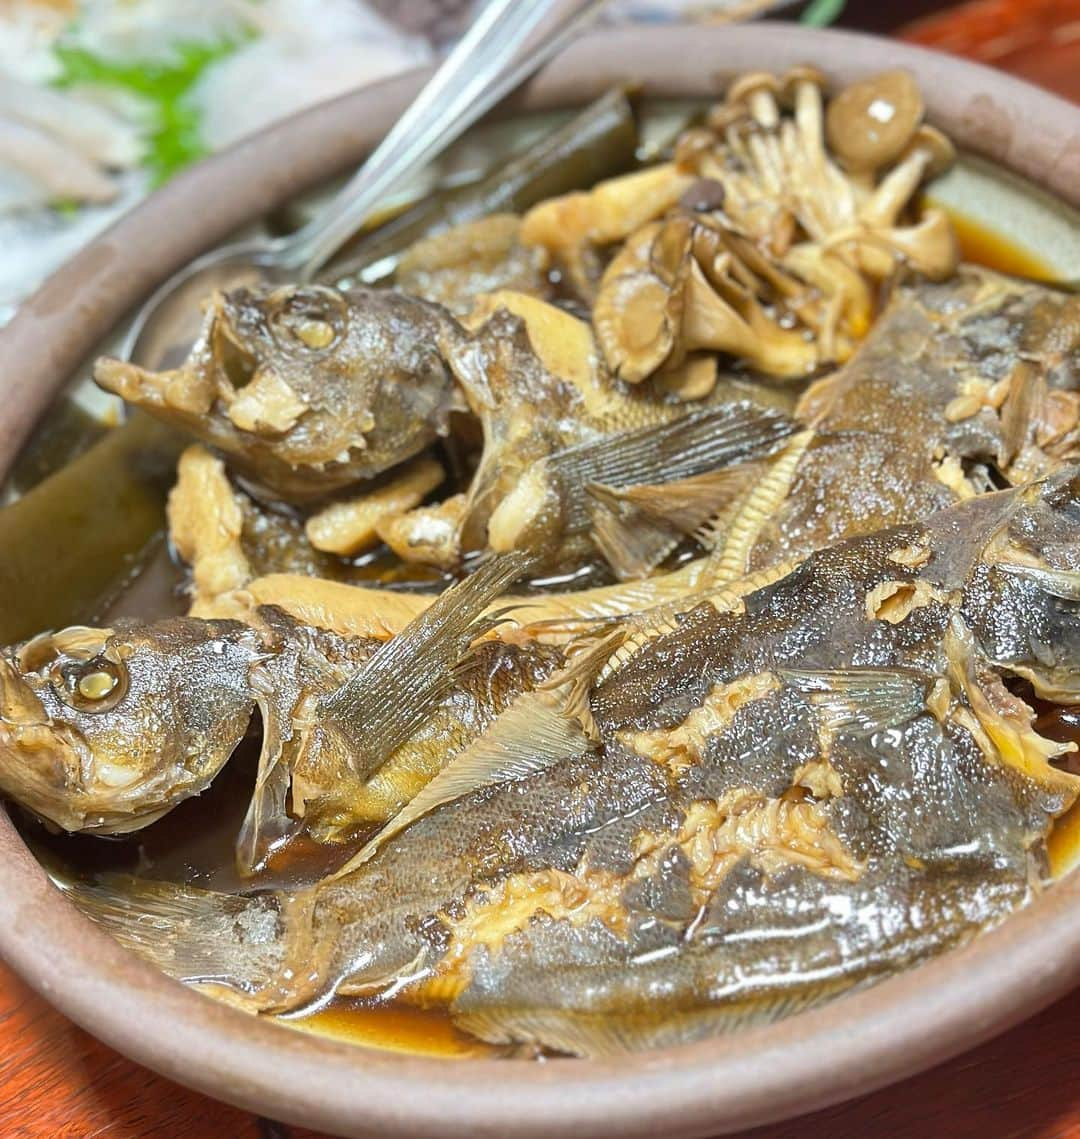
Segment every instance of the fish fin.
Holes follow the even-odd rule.
[[[462,750],[375,836],[337,874],[344,875],[370,859],[385,842],[431,811],[483,787],[523,779],[563,760],[583,754],[590,748],[590,743],[579,721],[565,710],[557,692],[534,691],[522,694],[492,722],[486,731]]]
[[[566,647],[568,663],[541,683],[538,688],[543,691],[559,694],[563,711],[578,722],[590,739],[598,740],[599,734],[593,717],[589,698],[592,687],[629,635],[628,627],[620,625],[599,634],[583,636]]]
[[[530,555],[514,552],[489,559],[471,575],[444,592],[390,641],[382,645],[347,681],[320,702],[319,710],[326,726],[347,737],[356,774],[364,780],[423,723],[454,686],[454,669],[476,637],[491,628],[491,616],[483,614],[490,604],[526,571],[532,560]]]
[[[803,430],[789,439],[780,455],[749,486],[732,504],[724,507],[718,517],[701,528],[698,541],[712,551],[707,576],[710,586],[722,586],[737,580],[747,574],[750,554],[763,529],[781,507],[793,484],[803,456],[815,436],[812,430]]]
[[[995,568],[1030,581],[1046,593],[1063,600],[1080,601],[1080,572],[1042,567],[1038,567],[1003,561],[995,562]]]
[[[83,914],[106,929],[121,944],[180,981],[218,983],[250,995],[274,987],[286,956],[282,900],[275,894],[233,895],[122,874],[110,874],[91,881],[57,881],[57,885]]]
[[[506,1045],[529,1045],[585,1058],[600,1059],[696,1042],[762,1023],[768,1023],[810,1008],[853,988],[850,982],[844,981],[808,988],[796,993],[782,993],[764,1000],[736,1002],[698,1008],[667,1011],[660,1006],[641,1013],[563,1009],[480,1007],[461,1009],[450,1007],[456,1025],[487,1042]]]
[[[262,868],[273,848],[296,828],[296,823],[288,814],[288,796],[291,780],[291,763],[282,760],[287,741],[286,736],[291,734],[291,721],[283,733],[283,717],[268,692],[257,697],[263,728],[263,736],[253,793],[236,842],[236,867],[241,876],[250,876]]]
[[[909,670],[886,670],[867,668],[851,668],[834,670],[777,669],[781,678],[800,692],[815,709],[824,726],[834,732],[843,730],[866,734],[905,723],[926,710],[930,678]]]
[[[719,511],[724,503],[731,501],[748,487],[755,478],[761,477],[758,463],[748,462],[661,484],[643,484],[629,487],[619,493],[628,504],[639,508],[645,516],[668,523],[691,537],[702,524]]]
[[[782,412],[747,402],[722,404],[666,422],[611,434],[561,450],[542,460],[548,478],[564,489],[564,529],[569,533],[585,532],[590,526],[590,496],[581,494],[578,489],[594,482],[616,488],[670,483],[783,451],[798,425]]]
[[[798,429],[798,425],[782,412],[745,401],[723,404],[662,423],[615,433],[559,451],[548,459],[559,475],[574,480],[576,485],[598,482],[617,487],[668,483],[778,452]]]
[[[626,502],[618,491],[600,484],[590,484],[586,489],[593,500],[590,506],[593,542],[621,581],[646,577],[678,544],[679,534],[671,525],[647,516],[640,509]]]
[[[674,549],[680,535],[696,536],[711,519],[714,524],[722,508],[731,504],[759,474],[758,464],[749,462],[657,484],[642,484],[619,488],[591,482],[585,489],[593,500],[591,507],[594,541],[620,579],[643,577]]]

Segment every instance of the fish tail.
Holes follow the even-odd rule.
[[[104,875],[92,881],[56,882],[81,912],[108,931],[120,943],[176,979],[190,983],[211,983],[230,987],[256,1009],[280,1003],[279,980],[285,971],[287,903],[278,894],[233,895],[119,874]]]

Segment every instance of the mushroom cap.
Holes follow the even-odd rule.
[[[737,104],[745,102],[755,93],[764,90],[776,95],[780,95],[781,87],[779,79],[773,74],[766,72],[749,72],[734,79],[729,86],[726,93],[726,101],[730,104]]]
[[[649,224],[630,237],[606,268],[594,306],[592,321],[596,339],[609,367],[622,381],[640,383],[679,353],[679,339],[686,278],[691,251],[692,227],[689,219],[677,217]]]
[[[725,188],[722,182],[709,178],[697,178],[683,194],[679,202],[679,207],[694,213],[703,213],[722,210],[725,204],[726,194]]]
[[[810,83],[824,91],[829,84],[823,72],[811,65],[800,65],[791,68],[784,74],[781,80],[781,91],[785,100],[789,101],[793,98],[798,86],[804,83]]]
[[[854,171],[874,170],[891,164],[904,153],[916,132],[924,114],[924,102],[915,80],[905,70],[890,70],[868,78],[845,88],[830,101],[826,114],[826,136],[831,151],[847,169]]]
[[[711,152],[717,145],[717,135],[705,127],[689,128],[681,134],[675,143],[673,158],[675,164],[680,173],[697,173],[700,157]]]
[[[906,155],[918,150],[929,152],[930,162],[923,177],[929,179],[949,168],[955,162],[956,154],[955,147],[946,135],[928,124],[922,124],[916,132],[910,144],[905,151]]]

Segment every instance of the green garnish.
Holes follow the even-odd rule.
[[[199,110],[187,99],[191,89],[209,65],[232,54],[244,40],[231,39],[212,43],[177,43],[168,60],[118,60],[100,56],[83,48],[61,44],[53,50],[63,70],[55,82],[60,87],[88,84],[121,89],[138,95],[146,105],[149,117],[148,148],[142,163],[150,173],[152,185],[160,185],[183,167],[206,155],[207,150],[201,138]]]
[[[846,0],[812,0],[801,15],[800,22],[807,25],[821,27],[833,23],[841,14],[845,6]]]

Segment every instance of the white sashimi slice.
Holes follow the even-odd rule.
[[[406,35],[354,0],[269,0],[257,8],[260,37],[207,68],[193,92],[195,103],[202,109],[202,139],[212,149],[219,149],[273,121],[311,105],[427,62],[431,57],[430,48],[421,40]]]
[[[87,100],[0,74],[0,116],[17,120],[54,137],[91,161],[105,166],[127,168],[138,160],[141,148],[135,128],[107,110]]]
[[[72,200],[99,204],[113,200],[117,193],[116,185],[97,165],[45,132],[22,121],[0,115],[0,166],[14,168],[41,184],[49,201]]]

